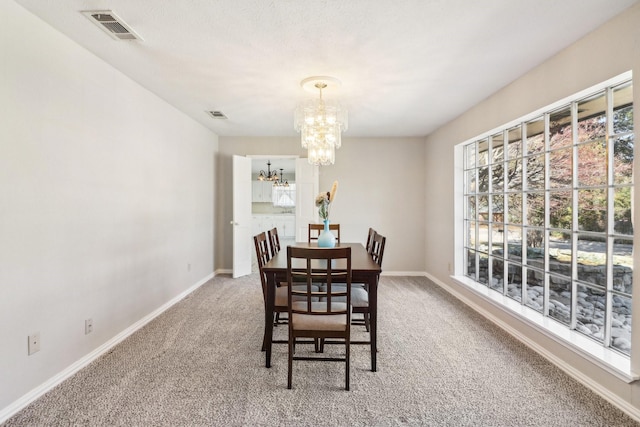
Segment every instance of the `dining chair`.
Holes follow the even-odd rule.
[[[256,252],[258,266],[263,295],[263,301],[266,311],[267,293],[267,282],[266,275],[263,270],[264,265],[272,258],[269,248],[267,236],[267,232],[262,232],[255,236],[254,237],[254,244]],[[280,313],[287,313],[287,292],[285,287],[277,286],[275,290],[275,299],[274,312],[276,317],[274,321],[275,326],[284,322],[279,317]],[[265,342],[263,337],[262,351],[265,351]]]
[[[366,331],[370,332],[370,317],[368,288],[365,284],[359,283],[353,283],[351,290],[351,301],[353,313],[362,313],[362,318],[357,318],[352,316],[352,325],[358,325],[365,326]],[[386,237],[374,231],[371,241],[371,248],[369,252],[370,255],[376,264],[382,267],[382,262],[386,241]]]
[[[324,224],[309,223],[308,230],[308,242],[317,241],[320,234],[324,229]],[[336,243],[340,243],[340,224],[338,223],[335,224],[331,223],[329,225],[329,230],[335,235],[336,239]]]
[[[367,253],[371,253],[371,249],[372,245],[373,237],[375,235],[376,231],[372,228],[370,226],[368,233],[367,241],[366,244],[365,248],[367,252]]]
[[[267,231],[269,243],[270,243],[271,253],[272,258],[274,256],[279,252],[281,248],[278,233],[277,227],[275,227]]]
[[[345,389],[349,391],[350,369],[351,278],[351,248],[305,248],[288,246],[287,251],[287,266],[289,329],[288,350],[288,373],[287,388],[292,389],[293,361],[345,361]],[[344,342],[345,350],[344,356],[323,357],[317,356],[295,356],[295,348],[299,338],[312,338],[316,344],[318,340],[337,339]],[[318,280],[324,283],[324,291],[313,291],[314,285]],[[303,282],[303,286],[292,286],[297,282]],[[335,286],[341,282],[343,286]]]
[[[272,257],[279,253],[281,248],[278,234],[277,227],[275,227],[267,231],[268,239],[271,251],[271,257]],[[280,312],[275,312],[275,324],[286,323],[281,320]],[[281,286],[287,282],[278,285]]]
[[[263,295],[263,301],[266,311],[267,293],[267,280],[266,275],[263,270],[264,265],[272,258],[269,248],[267,235],[266,231],[254,236],[254,244],[256,252],[257,260]],[[288,296],[287,289],[288,282],[282,282],[277,284],[275,290],[274,311],[275,317],[273,321],[275,326],[288,323],[288,319],[283,319],[280,315],[288,312]],[[281,340],[273,340],[272,343],[286,343],[289,341]],[[318,292],[319,286],[313,284],[313,290]],[[265,343],[263,337],[262,351],[265,351]],[[293,288],[299,288],[305,285],[297,285]],[[316,343],[317,349],[320,343]],[[318,296],[315,300],[319,300]]]
[[[375,233],[372,239],[372,246],[370,254],[375,262],[382,268],[382,263],[386,241],[386,237],[376,232]]]

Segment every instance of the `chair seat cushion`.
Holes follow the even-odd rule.
[[[294,330],[317,330],[344,331],[347,327],[347,314],[323,315],[292,313],[292,325]],[[312,312],[327,312],[327,306],[326,302],[312,302]],[[338,302],[331,304],[332,311],[343,311],[347,309],[347,304]],[[298,301],[292,303],[292,309],[297,310],[306,310],[306,303]]]
[[[368,307],[368,292],[364,289],[360,287],[351,287],[351,306],[361,308]],[[332,301],[339,302],[345,302],[347,297],[338,297],[332,298]],[[338,285],[339,286],[332,287],[333,292],[338,292],[344,289],[346,287]],[[324,289],[320,290],[326,292],[326,284]],[[322,298],[321,301],[325,299],[326,298]]]
[[[286,286],[276,287],[275,306],[286,307],[288,306],[288,287]],[[303,291],[306,289],[306,285],[294,285],[292,289]],[[298,301],[303,299],[303,297],[293,295],[293,301]],[[313,292],[317,292],[319,290],[319,286],[313,285],[311,287]],[[314,301],[318,301],[318,298],[315,298]]]

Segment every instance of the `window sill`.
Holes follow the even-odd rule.
[[[631,372],[630,359],[626,356],[604,347],[577,332],[570,330],[565,326],[548,317],[544,317],[536,311],[525,306],[510,298],[500,294],[464,276],[451,276],[452,279],[493,305],[497,308],[515,315],[523,322],[557,343],[587,359],[627,383],[640,379],[640,375]]]

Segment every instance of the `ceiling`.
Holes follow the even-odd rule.
[[[84,47],[220,136],[294,136],[293,113],[298,102],[317,95],[303,91],[300,80],[317,75],[333,76],[342,82],[341,87],[323,95],[327,98],[338,98],[349,109],[349,128],[345,137],[423,136],[438,128],[639,0],[232,0],[15,0],[24,7]],[[116,41],[79,12],[89,10],[112,10],[144,40]],[[212,119],[205,111],[220,110],[228,119]]]

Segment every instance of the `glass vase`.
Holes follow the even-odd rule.
[[[324,223],[324,228],[318,237],[318,247],[331,248],[335,247],[336,239],[333,233],[329,229],[329,220],[325,218]]]

